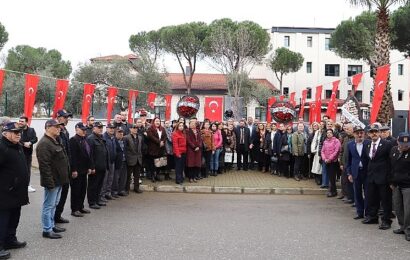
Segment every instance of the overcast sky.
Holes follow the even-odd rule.
[[[59,50],[65,60],[70,60],[74,68],[80,62],[87,62],[90,58],[114,54],[125,55],[131,53],[128,44],[129,36],[138,32],[158,29],[163,26],[179,24],[194,21],[203,21],[208,23],[214,20],[227,17],[237,21],[250,20],[258,23],[265,28],[269,28],[273,26],[334,27],[342,20],[355,16],[365,9],[360,7],[352,7],[347,0],[289,0],[285,1],[277,0],[255,0],[251,1],[233,0],[209,0],[205,1],[191,0],[163,0],[159,1],[149,0],[80,0],[61,1],[51,0],[10,0],[1,2],[0,11],[0,21],[6,28],[9,34],[9,40],[1,53],[4,56],[9,48],[22,44]],[[166,61],[168,72],[180,72],[175,59]],[[202,72],[207,69],[204,64],[197,69]]]

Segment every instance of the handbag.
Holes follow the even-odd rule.
[[[162,157],[154,159],[154,164],[156,168],[160,168],[161,167],[167,166],[167,157],[165,156],[163,157]]]
[[[281,153],[285,152],[289,152],[289,145],[286,145],[282,146],[280,152],[281,150]]]

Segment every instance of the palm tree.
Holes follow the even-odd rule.
[[[376,7],[377,21],[375,43],[375,57],[374,63],[376,67],[391,63],[390,62],[390,51],[389,18],[389,9],[392,5],[399,4],[406,4],[410,2],[409,0],[348,0],[352,5],[361,6],[365,6],[369,8]],[[381,106],[377,117],[377,121],[383,123],[388,123],[390,119],[394,113],[394,107],[392,97],[389,76],[388,81],[384,94]]]

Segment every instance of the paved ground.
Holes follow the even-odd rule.
[[[352,208],[336,199],[328,199],[323,196],[231,195],[151,193],[134,194],[109,203],[106,208],[95,211],[83,218],[74,218],[68,215],[68,206],[64,214],[72,223],[64,225],[68,229],[62,240],[50,240],[41,238],[40,209],[43,192],[40,188],[36,193],[30,194],[31,204],[23,208],[21,223],[18,232],[19,238],[28,242],[27,248],[12,251],[13,259],[410,259],[410,243],[404,240],[403,236],[394,235],[391,230],[381,231],[374,225],[366,226],[352,219],[354,212]],[[38,188],[38,175],[34,174],[33,179],[34,185]]]

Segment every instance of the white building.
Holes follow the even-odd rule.
[[[344,59],[336,55],[331,49],[329,45],[331,35],[333,28],[282,27],[272,27],[270,37],[271,35],[272,52],[266,57],[269,57],[277,48],[286,47],[293,51],[301,53],[304,58],[304,63],[302,67],[298,72],[289,74],[285,76],[283,82],[283,93],[287,94],[292,92],[296,92],[296,101],[299,103],[303,89],[308,89],[308,97],[307,102],[314,100],[315,96],[316,86],[323,85],[322,99],[326,100],[331,97],[332,82],[339,79],[341,80],[339,87],[339,99],[345,100],[348,97],[351,87],[347,82],[347,78],[359,72],[365,72],[356,93],[358,101],[371,106],[371,92],[373,81],[369,74],[370,66],[365,61],[359,60]],[[390,53],[391,65],[390,79],[393,96],[395,111],[395,117],[403,118],[407,118],[409,111],[410,63],[410,59],[405,59],[404,55],[394,50]],[[265,78],[271,82],[276,86],[280,85],[273,72],[267,65],[260,65],[255,67],[251,74],[251,78]],[[367,113],[364,108],[365,118]]]

